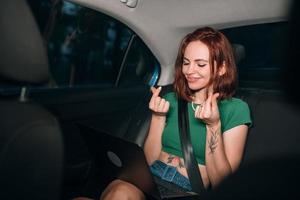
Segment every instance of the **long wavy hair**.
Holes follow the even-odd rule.
[[[213,84],[213,89],[214,93],[219,93],[219,100],[231,98],[234,94],[236,89],[237,83],[237,75],[235,62],[231,45],[226,37],[220,32],[213,29],[209,27],[204,27],[198,29],[193,32],[186,35],[181,42],[176,61],[175,66],[175,75],[174,88],[175,92],[179,98],[182,98],[188,101],[192,101],[191,97],[195,91],[191,90],[188,86],[187,81],[182,71],[182,67],[183,63],[184,53],[188,44],[194,41],[200,41],[208,47],[209,51],[209,61],[211,69],[211,77],[207,86]],[[225,73],[220,77],[217,72],[225,65]]]

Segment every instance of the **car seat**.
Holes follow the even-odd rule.
[[[59,125],[55,117],[47,110],[26,98],[26,86],[20,92],[20,97],[6,93],[7,90],[1,90],[0,97],[0,199],[59,199],[61,186],[63,163],[63,143]],[[37,25],[28,6],[24,0],[2,0],[0,3],[0,38],[1,42],[0,49],[0,80],[1,84],[13,88],[20,88],[29,84],[36,84],[45,83],[49,77],[49,73],[47,56],[41,36],[38,30]]]

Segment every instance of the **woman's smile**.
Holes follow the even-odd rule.
[[[199,80],[201,80],[201,76],[195,75],[186,75],[186,79],[188,83],[194,83],[198,81]]]

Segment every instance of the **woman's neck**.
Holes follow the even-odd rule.
[[[200,90],[196,92],[195,92],[192,98],[194,103],[198,104],[202,104],[207,98],[207,93],[205,88]]]

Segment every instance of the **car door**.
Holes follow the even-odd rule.
[[[42,103],[54,112],[57,116],[64,124],[77,122],[89,124],[100,130],[114,134],[122,135],[121,125],[130,119],[130,115],[141,101],[145,100],[145,96],[149,95],[149,86],[154,85],[158,77],[159,71],[159,64],[145,44],[137,37],[135,33],[123,24],[115,19],[102,13],[77,4],[64,1],[55,4],[48,0],[44,0],[39,2],[33,1],[29,1],[39,20],[39,25],[48,47],[48,51],[52,80],[46,85],[37,87],[33,86],[29,88],[28,95],[36,101]]]

